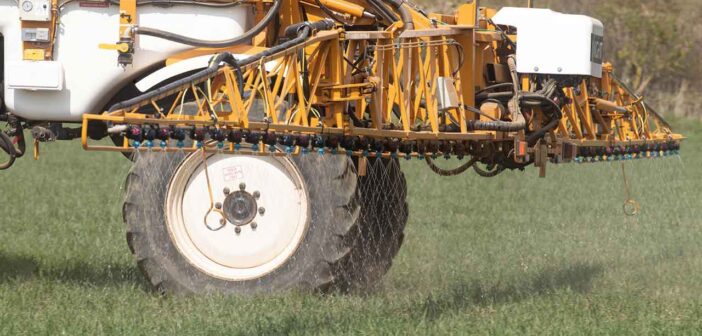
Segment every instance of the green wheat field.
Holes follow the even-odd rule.
[[[401,162],[409,181],[410,216],[405,243],[390,272],[376,291],[367,294],[327,295],[290,293],[274,296],[242,298],[213,296],[193,297],[160,296],[148,288],[128,250],[121,216],[122,184],[130,163],[118,154],[83,152],[78,142],[44,144],[40,161],[22,158],[15,167],[0,174],[0,335],[153,335],[157,334],[206,335],[350,334],[357,335],[457,334],[524,335],[564,334],[585,335],[702,334],[702,124],[686,120],[676,120],[677,130],[688,136],[680,157],[626,163],[633,195],[643,208],[636,218],[623,215],[624,194],[620,163],[549,166],[547,179],[539,179],[536,168],[507,173],[489,180],[472,173],[452,178],[436,177],[421,161]],[[458,163],[441,161],[447,167]]]

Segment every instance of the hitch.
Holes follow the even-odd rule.
[[[50,142],[58,140],[72,140],[81,137],[81,128],[66,128],[60,123],[49,123],[48,126],[39,126],[39,125],[32,127],[31,133],[33,138],[37,141],[42,142]]]

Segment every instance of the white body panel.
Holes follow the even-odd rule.
[[[8,110],[21,117],[32,120],[79,121],[84,113],[98,113],[117,90],[151,67],[159,63],[170,55],[192,48],[187,46],[147,36],[139,37],[135,46],[134,64],[123,70],[117,63],[117,52],[97,48],[100,43],[115,43],[118,39],[118,9],[115,5],[108,8],[82,8],[75,2],[66,6],[61,14],[56,43],[55,60],[63,69],[63,88],[57,91],[14,89],[5,85],[4,96]],[[215,8],[180,6],[165,9],[153,6],[139,7],[139,25],[156,28],[196,38],[211,40],[221,40],[241,35],[246,28],[248,13],[247,7]],[[22,80],[7,76],[22,76],[24,72],[7,69],[10,64],[20,62],[22,57],[19,11],[16,2],[11,0],[0,0],[0,30],[5,40],[5,82],[17,82]]]
[[[7,63],[5,78],[6,77],[5,85],[11,89],[38,91],[38,90],[59,91],[63,89],[64,80],[62,63],[53,61],[33,62],[24,61],[18,62],[13,62]]]
[[[518,8],[507,7],[502,9],[494,16],[493,20],[496,24],[516,27],[518,39],[517,46],[517,62],[518,72],[523,73],[572,75],[581,75],[601,77],[602,71],[603,36],[604,30],[601,22],[593,18],[581,15],[574,15],[564,14],[546,9]]]

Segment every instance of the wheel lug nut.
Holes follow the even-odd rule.
[[[258,209],[258,211],[260,215],[264,215],[265,211],[265,208],[261,207]]]
[[[215,208],[217,209],[221,209],[222,207],[222,203],[218,202],[216,203],[215,204]]]
[[[260,198],[260,193],[259,191],[255,191],[254,190],[253,195],[256,199]]]
[[[221,225],[226,225],[226,220],[223,218],[221,218],[219,222]]]
[[[240,183],[239,186],[240,190],[242,190],[242,191],[246,189],[246,184],[244,183]]]
[[[235,226],[235,232],[236,234],[240,234],[241,232],[241,228],[237,226],[236,228]]]
[[[230,194],[230,189],[225,187],[223,191],[224,194],[226,195]]]
[[[255,222],[253,222],[250,224],[252,229],[255,230],[257,227],[257,223]]]

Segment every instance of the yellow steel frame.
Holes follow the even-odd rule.
[[[403,29],[401,23],[392,24],[386,31],[346,31],[341,28],[319,32],[305,42],[241,68],[245,94],[237,84],[237,70],[224,65],[215,74],[196,83],[189,83],[150,100],[111,113],[84,115],[82,146],[87,150],[134,151],[127,140],[122,148],[89,143],[86,131],[88,123],[172,125],[254,130],[282,134],[329,134],[410,140],[481,141],[523,141],[523,132],[472,131],[466,122],[482,118],[464,107],[475,105],[475,91],[487,85],[484,74],[487,65],[504,63],[497,51],[505,36],[489,24],[483,15],[495,12],[479,8],[473,3],[460,6],[455,16],[431,14],[430,18],[441,18],[442,25],[411,8],[415,29]],[[566,88],[564,92],[571,102],[563,108],[560,124],[532,152],[544,147],[557,154],[564,142],[579,146],[601,146],[681,140],[681,136],[672,133],[658,117],[649,113],[641,100],[613,79],[611,65],[605,65],[603,78],[586,78],[576,87]],[[302,21],[301,5],[308,16],[323,15],[313,3],[285,0],[281,14],[281,26]],[[440,111],[437,93],[439,80],[450,80],[457,89],[458,105]],[[135,0],[121,0],[120,9],[126,14],[121,21],[121,34],[126,34],[136,15]],[[189,94],[194,98],[198,111],[193,115],[180,114],[183,98]],[[230,49],[252,54],[264,50],[265,38],[259,38],[257,46],[237,46]],[[369,127],[355,127],[345,112],[352,106],[357,120],[366,117],[371,121]],[[211,49],[196,49],[170,59],[168,63],[199,55],[213,53]],[[364,60],[353,66],[347,59],[373,52],[373,63]],[[533,108],[533,130],[546,118],[538,108]],[[358,67],[371,68],[370,76],[363,78],[353,75]],[[352,16],[363,0],[351,0],[346,4]],[[264,120],[251,120],[249,116],[263,105]],[[453,121],[458,123],[459,131],[448,132],[443,129]],[[175,97],[171,106],[161,106],[164,97]],[[161,112],[157,115],[141,112],[147,106]],[[227,147],[209,149],[234,152],[234,144]],[[196,150],[192,147],[184,149],[156,148],[151,150]],[[292,107],[284,103],[289,96],[295,98]],[[260,146],[260,153],[266,152],[265,146]],[[516,156],[527,154],[518,150]],[[478,19],[479,10],[484,14]]]

